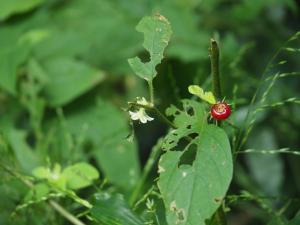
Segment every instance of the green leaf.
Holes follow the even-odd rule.
[[[44,167],[38,167],[33,170],[32,173],[34,176],[40,179],[45,179],[52,185],[59,188],[60,189],[66,189],[66,182],[67,182],[66,178],[61,172],[61,167],[60,165],[56,163],[53,169],[48,168]]]
[[[19,36],[21,35],[20,31],[16,29],[5,28],[1,28],[0,31],[0,87],[11,94],[15,95],[16,93],[17,71],[20,65],[25,62],[28,56],[30,48],[29,44],[20,44],[19,40]]]
[[[66,167],[63,171],[62,175],[66,178],[67,186],[68,187],[72,189],[78,189],[86,187],[90,185],[91,185],[94,180],[99,178],[99,174],[96,168],[89,164],[82,162],[83,163],[79,163]]]
[[[156,67],[160,63],[163,58],[164,49],[166,48],[171,37],[172,32],[170,24],[166,18],[161,15],[157,14],[157,15],[145,17],[140,21],[136,28],[140,32],[144,33],[144,41],[143,45],[145,49],[149,52],[150,56],[150,61],[145,63],[142,62],[138,57],[132,58],[128,60],[129,63],[134,72],[140,77],[148,81],[152,81],[157,74]]]
[[[129,191],[136,183],[139,177],[140,171],[136,143],[127,141],[126,138],[130,132],[126,118],[120,111],[110,103],[99,98],[96,102],[80,105],[81,106],[76,105],[76,110],[65,114],[66,118],[66,123],[70,132],[77,138],[84,138],[84,140],[92,145],[92,154],[103,171],[107,179],[112,183]]]
[[[42,167],[39,167],[35,168],[32,172],[32,174],[36,177],[40,179],[49,179],[51,176],[51,172],[50,168]]]
[[[279,154],[258,154],[252,153],[246,155],[245,159],[249,170],[249,173],[257,186],[266,194],[270,195],[275,196],[280,194],[281,189],[284,179],[284,167],[283,162]],[[276,149],[279,147],[276,139],[272,129],[260,128],[254,132],[250,137],[248,142],[253,149]],[[270,176],[270,174],[276,174],[276,176]]]
[[[207,119],[204,105],[191,100],[183,100],[183,110],[176,109],[173,105],[166,113],[175,117],[174,122],[179,128],[171,131],[166,138],[163,147],[167,151],[161,158],[159,164],[159,178],[158,185],[162,195],[166,210],[167,220],[169,224],[186,224],[205,225],[205,220],[210,218],[220,205],[226,193],[232,178],[233,166],[230,145],[226,133],[220,128],[214,125],[207,124]],[[184,146],[178,141],[182,139],[187,139],[188,143]],[[196,136],[193,140],[188,136],[192,134]]]
[[[167,49],[166,53],[168,57],[173,58],[178,58],[185,62],[198,62],[207,58],[207,45],[210,38],[210,33],[209,29],[203,26],[199,30],[199,23],[200,21],[204,22],[202,17],[203,15],[199,17],[199,13],[197,13],[197,8],[203,10],[203,6],[207,2],[201,2],[201,8],[199,2],[195,1],[186,1],[182,2],[176,1],[159,1],[155,7],[162,14],[166,16],[172,25],[173,34],[172,37],[172,44]]]
[[[144,224],[142,220],[130,209],[128,205],[121,194],[110,195],[109,193],[99,193],[95,196],[96,200],[94,204],[94,206],[91,210],[91,215],[102,224],[105,225],[140,225]]]
[[[50,192],[49,187],[46,183],[40,183],[36,184],[29,190],[24,199],[25,204],[30,201],[39,201],[48,196],[49,192]]]
[[[33,150],[31,148],[26,142],[26,134],[24,131],[12,129],[8,132],[8,139],[11,146],[19,163],[24,171],[30,174],[32,170],[40,165],[40,160],[37,154],[35,154]]]
[[[188,88],[188,89],[190,93],[199,97],[203,100],[209,103],[210,104],[215,104],[216,102],[216,100],[212,92],[204,92],[204,90],[200,87],[197,85],[190,85]]]
[[[22,13],[32,9],[37,6],[43,3],[45,1],[43,0],[2,0],[4,1],[0,1],[0,21],[5,19],[10,16],[17,13]]]
[[[44,66],[46,72],[48,76],[48,82],[45,87],[45,92],[46,98],[51,106],[56,106],[63,105],[71,101],[84,93],[89,90],[103,80],[104,76],[104,73],[88,65],[81,61],[79,61],[69,58],[55,58],[55,59],[47,61]]]

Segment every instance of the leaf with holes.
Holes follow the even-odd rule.
[[[128,60],[129,64],[135,73],[140,77],[148,81],[153,80],[157,73],[155,67],[160,63],[163,58],[163,53],[170,39],[172,32],[170,24],[166,18],[161,15],[157,14],[157,15],[145,17],[140,21],[136,28],[140,32],[144,33],[144,40],[143,47],[149,52],[150,56],[150,61],[145,63],[144,63],[137,57],[132,58]]]
[[[165,205],[168,224],[199,225],[205,225],[205,220],[210,218],[220,205],[227,191],[232,178],[233,165],[230,145],[226,133],[220,128],[214,125],[207,124],[207,115],[203,104],[189,100],[183,100],[183,110],[180,110],[173,106],[167,110],[167,114],[174,117],[174,122],[179,129],[172,130],[167,136],[162,147],[167,151],[161,158],[159,164],[159,172],[160,174],[158,184]],[[185,145],[180,141],[187,140]]]

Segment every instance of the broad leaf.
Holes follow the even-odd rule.
[[[144,224],[142,220],[129,208],[129,206],[124,199],[122,195],[118,194],[114,195],[110,195],[109,193],[98,193],[100,194],[96,194],[96,200],[94,204],[94,206],[91,210],[91,213],[93,217],[104,225],[142,225]]]
[[[104,77],[104,73],[88,65],[81,61],[77,61],[73,59],[67,58],[61,58],[57,59],[50,60],[45,63],[45,70],[48,75],[48,82],[45,88],[45,94],[48,101],[51,106],[63,105],[69,102],[75,98],[81,95],[102,81]]]
[[[144,17],[136,27],[137,31],[144,33],[144,41],[143,45],[145,49],[149,52],[150,56],[150,61],[145,63],[144,63],[137,57],[129,59],[128,61],[131,67],[136,74],[142,78],[148,81],[152,81],[157,74],[156,67],[160,62],[163,58],[164,49],[166,48],[171,37],[172,32],[171,27],[167,19],[161,15],[157,15],[159,14],[149,17]]]
[[[220,205],[226,193],[232,178],[232,173],[233,169],[230,145],[226,134],[222,129],[214,125],[207,124],[207,117],[205,113],[204,105],[191,100],[183,100],[183,111],[171,106],[167,113],[174,116],[174,122],[179,128],[171,131],[167,136],[163,148],[168,151],[161,157],[159,164],[159,170],[160,174],[158,184],[160,190],[162,195],[166,210],[168,224],[205,225],[205,220],[210,218]],[[179,141],[187,138],[188,144],[184,147]],[[188,135],[196,136],[193,140]],[[181,151],[171,151],[175,148]]]
[[[66,178],[67,186],[68,187],[72,189],[78,189],[86,187],[92,184],[93,181],[99,177],[99,174],[97,170],[91,165],[87,163],[81,162],[83,163],[79,163],[66,167],[63,171],[62,175]]]
[[[6,28],[1,28],[0,31],[0,87],[11,94],[16,94],[17,71],[19,66],[26,61],[27,56],[28,57],[30,46],[26,43],[21,44],[19,41],[19,38],[21,34],[19,30]]]

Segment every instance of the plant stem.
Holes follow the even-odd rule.
[[[150,156],[147,161],[145,166],[144,167],[141,177],[138,183],[132,193],[129,200],[129,204],[132,206],[135,202],[140,193],[147,178],[153,166],[157,160],[159,156],[161,151],[160,152],[162,141],[162,139],[160,139],[156,145],[153,148],[151,152]]]
[[[211,67],[211,71],[213,83],[213,94],[219,102],[222,98],[221,85],[220,79],[219,60],[219,49],[218,44],[215,39],[211,39],[209,52],[210,52]],[[225,216],[225,213],[221,205],[214,214],[212,218],[211,219],[209,224],[226,225],[227,223]],[[216,125],[221,126],[220,122]]]
[[[154,106],[153,110],[163,121],[171,127],[175,129],[177,129],[177,126],[174,124],[165,116],[155,107]]]
[[[149,90],[150,101],[153,106],[154,104],[154,97],[153,84],[153,80],[149,80],[148,82]]]
[[[86,225],[78,219],[73,215],[67,211],[60,205],[56,202],[52,200],[50,200],[49,203],[52,207],[64,217],[70,222],[75,225]]]
[[[216,40],[212,39],[211,40],[211,45],[209,51],[210,51],[211,67],[211,71],[213,83],[213,93],[218,100],[220,100],[222,99],[220,79],[219,62],[219,48],[217,43]]]

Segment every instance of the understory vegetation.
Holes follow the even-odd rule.
[[[142,0],[0,0],[0,224],[7,225],[89,225],[300,225],[300,220],[300,105],[300,63],[299,1],[289,0],[187,0]]]

